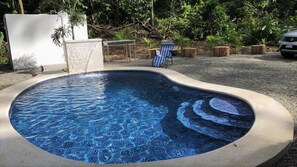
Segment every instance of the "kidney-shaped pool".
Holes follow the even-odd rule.
[[[31,143],[50,153],[67,158],[91,163],[106,164],[145,162],[170,159],[196,155],[214,150],[224,146],[244,136],[251,128],[255,119],[254,113],[251,108],[246,102],[230,96],[205,91],[180,85],[173,82],[161,75],[156,73],[140,71],[109,71],[66,76],[48,80],[37,84],[25,90],[14,101],[10,110],[10,119],[14,128]]]

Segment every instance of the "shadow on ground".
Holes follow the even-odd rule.
[[[259,57],[254,57],[257,59],[268,61],[280,61],[289,63],[293,63],[297,61],[297,56],[295,56],[291,58],[285,58],[279,54],[266,54],[264,55],[259,55]]]
[[[12,67],[9,65],[0,65],[0,73],[7,72],[12,72]]]

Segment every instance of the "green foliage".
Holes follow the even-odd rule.
[[[129,39],[133,38],[132,37],[131,33],[132,35],[132,29],[128,27],[127,27],[122,30],[115,32],[114,37],[115,35],[115,39],[120,40]]]
[[[97,26],[102,24],[114,27],[131,24],[136,25],[140,25],[137,30],[144,22],[151,31],[146,30],[148,34],[157,31],[158,34],[152,34],[160,36],[165,39],[173,35],[172,32],[177,32],[192,40],[205,40],[207,36],[218,36],[222,37],[225,43],[232,45],[252,44],[261,43],[275,44],[282,33],[292,30],[297,28],[297,1],[289,0],[290,1],[272,0],[234,0],[230,1],[224,0],[127,0],[55,0],[26,0],[24,4],[25,13],[31,14],[40,13],[55,14],[60,11],[64,11],[70,15],[71,27],[81,24],[84,19],[83,14],[87,14],[88,23]],[[1,0],[0,5],[0,12],[2,16],[6,13],[17,13],[19,9],[17,0]],[[2,20],[0,20],[0,26],[1,32],[4,32],[4,25]],[[152,19],[152,14],[154,14],[155,20],[154,25],[148,25]],[[100,35],[100,30],[93,29],[92,34]],[[117,32],[122,40],[125,33]],[[146,34],[141,36],[148,36]]]
[[[4,35],[1,31],[0,34],[0,46],[2,49],[2,42],[4,42]]]
[[[85,20],[86,20],[84,13],[76,11],[74,12],[75,11],[71,11],[71,13],[69,15],[69,22],[71,25],[72,26],[76,26],[83,25]]]
[[[62,26],[59,27],[55,29],[53,34],[51,36],[53,43],[58,46],[62,46],[63,42],[62,43],[61,38],[72,36],[71,35],[70,29],[66,28],[65,28]]]
[[[55,14],[61,11],[63,11],[69,14],[70,15],[75,12],[82,13],[86,8],[87,10],[87,6],[85,5],[86,1],[84,0],[54,0],[56,1],[48,0],[40,0],[39,3],[38,7],[39,8],[35,9],[41,13],[48,13]]]
[[[3,56],[0,56],[0,65],[3,65],[8,63],[8,58]]]
[[[180,33],[176,32],[173,33],[173,38],[175,42],[179,44],[181,47],[182,48],[189,46],[190,42],[190,39],[181,35]]]
[[[283,21],[282,30],[283,33],[286,32],[293,30],[297,28],[297,12],[296,10],[296,14],[289,16]]]
[[[149,9],[151,5],[151,1],[145,0],[119,0],[119,8],[118,10],[122,13],[117,13],[120,15],[120,19],[132,22],[137,22],[135,21],[143,20],[149,16],[149,14],[148,9]]]
[[[170,27],[171,23],[169,18],[165,18],[167,19],[159,19],[155,20],[157,21],[157,28],[158,32],[163,39],[166,39],[169,35],[170,31]]]
[[[207,35],[215,34],[216,35],[222,35],[223,32],[228,28],[231,21],[229,17],[226,13],[226,11],[225,7],[217,4],[217,1],[209,1],[204,8],[204,10],[209,10],[204,17],[205,21],[206,19],[209,21],[206,21],[206,27],[205,27],[208,33]]]
[[[145,38],[144,36],[143,41],[149,49],[150,49],[158,47],[158,42],[152,39],[148,38]]]
[[[220,36],[215,36],[211,35],[206,37],[206,42],[209,47],[212,47],[224,44],[224,38]]]
[[[4,36],[2,32],[0,32],[0,65],[5,64],[9,63],[8,62],[7,54],[7,50],[4,39]]]
[[[84,4],[87,6],[88,10],[86,11],[88,16],[92,16],[90,22],[94,22],[95,21],[101,24],[110,24],[118,26],[124,23],[128,23],[142,21],[148,18],[150,14],[149,10],[151,6],[151,1],[143,0],[112,0],[114,1],[106,0],[94,0],[90,1],[84,1]]]
[[[260,43],[264,41],[268,42],[269,41],[275,43],[276,43],[279,38],[281,35],[281,30],[278,19],[277,19],[271,14],[269,14],[262,17],[255,17],[251,18],[247,21],[246,21],[242,24],[243,26],[240,31],[244,33],[243,37],[243,41],[247,44],[255,44]]]
[[[205,23],[203,20],[202,7],[203,9],[204,4],[203,0],[201,3],[197,3],[193,5],[185,3],[182,6],[182,12],[179,19],[183,21],[179,29],[176,30],[183,34],[184,34],[188,37],[192,37],[193,39],[198,40],[203,39],[205,36]]]
[[[68,14],[69,19],[69,23],[67,23],[71,26],[65,26],[63,25],[55,29],[54,33],[51,36],[53,43],[59,46],[63,45],[62,44],[61,39],[66,37],[71,36],[73,40],[75,39],[74,32],[74,26],[83,25],[84,21],[86,20],[83,12],[81,11],[87,7],[80,1],[82,0],[59,0],[61,1],[58,7],[51,1],[43,1],[43,3],[41,3],[41,10],[44,4],[47,7],[54,7],[54,9],[49,11],[54,12],[59,12],[58,14],[62,14],[61,12],[64,12]],[[53,5],[54,6],[49,6],[49,4]]]
[[[242,45],[242,37],[240,33],[236,30],[234,26],[230,26],[232,27],[229,27],[224,31],[222,35],[223,37],[223,42],[224,40],[227,44],[231,45],[234,45],[238,47]]]
[[[0,53],[1,57],[4,53],[5,51],[6,53],[6,49],[4,41],[4,35],[1,31],[0,33]]]

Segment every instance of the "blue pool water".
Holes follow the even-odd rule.
[[[201,154],[221,147],[240,138],[248,132],[254,121],[254,115],[252,109],[244,101],[223,95],[203,91],[178,85],[170,81],[161,75],[148,72],[125,71],[119,72],[114,71],[76,75],[52,79],[38,84],[28,89],[19,95],[13,103],[10,112],[11,123],[18,132],[33,144],[51,153],[67,158],[86,162],[102,164],[142,162],[170,159]]]

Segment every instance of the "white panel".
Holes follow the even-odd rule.
[[[61,64],[65,63],[63,48],[55,45],[52,41],[51,36],[54,32],[54,29],[61,25],[61,19],[56,15],[31,15],[9,14],[5,15],[6,22],[6,26],[9,42],[11,57],[14,69],[19,69],[30,68],[42,65],[50,65]],[[75,30],[76,35],[78,38],[76,39],[88,39],[87,32],[87,28],[86,24],[83,26],[81,26]],[[65,19],[65,24],[69,20]]]

